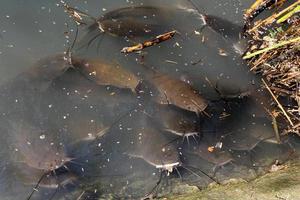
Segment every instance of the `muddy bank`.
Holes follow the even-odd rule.
[[[275,200],[282,199],[291,200],[300,199],[300,160],[298,159],[289,162],[284,165],[284,169],[274,172],[269,173],[259,178],[252,181],[248,182],[242,180],[232,179],[228,181],[228,183],[222,186],[214,185],[209,186],[208,188],[201,191],[197,188],[193,186],[184,185],[179,187],[177,192],[182,194],[176,195],[166,197],[160,199],[166,199],[191,200],[195,199],[208,200],[219,200],[223,199],[225,200],[229,199],[244,200],[256,199],[265,200]]]

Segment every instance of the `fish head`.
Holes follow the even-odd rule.
[[[163,147],[161,150],[160,155],[161,153],[161,158],[159,162],[154,166],[159,169],[165,170],[171,173],[175,168],[181,165],[181,162],[177,151],[176,150],[176,149],[168,147]]]
[[[168,127],[163,130],[167,130],[165,131],[172,133],[176,135],[183,136],[187,136],[187,137],[191,136],[200,135],[199,128],[196,123],[197,122],[182,120],[178,121],[174,120],[176,121],[169,125],[168,126]]]
[[[185,99],[183,102],[183,106],[185,109],[198,114],[201,113],[207,108],[208,104],[206,100],[199,95],[195,95],[197,94],[190,96],[190,97]]]
[[[63,167],[69,162],[74,159],[68,157],[64,152],[53,152],[49,151],[43,158],[38,161],[38,168],[39,168],[46,171],[54,171],[62,167]]]
[[[72,159],[67,156],[64,149],[60,148],[58,149],[49,149],[48,151],[42,152],[44,156],[43,157],[39,159],[39,165],[40,169],[47,171],[54,171],[65,166],[66,164],[67,163],[71,161]]]

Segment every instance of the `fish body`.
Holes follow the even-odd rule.
[[[48,172],[53,171],[64,166],[68,162],[72,160],[71,158],[67,156],[63,143],[59,142],[58,138],[55,139],[51,133],[48,133],[37,127],[32,126],[23,122],[15,123],[17,122],[10,122],[12,134],[12,139],[11,144],[19,158],[17,162],[21,162],[35,169],[42,170]]]
[[[229,152],[225,151],[216,150],[212,151],[213,152],[208,151],[209,145],[205,144],[202,141],[199,145],[195,146],[191,152],[189,153],[191,153],[198,156],[203,159],[215,165],[215,168],[223,166],[233,161],[233,157],[232,156]]]
[[[177,150],[170,142],[167,137],[163,134],[157,129],[153,127],[148,126],[146,127],[136,128],[133,145],[134,146],[130,151],[126,151],[125,154],[129,155],[129,156],[142,159],[149,164],[159,169],[165,170],[171,172],[172,172],[174,168],[180,165],[181,163]]]
[[[139,82],[139,80],[135,75],[118,64],[112,64],[96,59],[86,60],[88,59],[73,58],[72,61],[73,66],[88,79],[91,80],[97,84],[100,85],[109,86],[107,85],[114,86],[120,88],[125,88],[130,89],[134,92]]]
[[[40,91],[45,91],[51,84],[54,79],[60,77],[67,69],[71,67],[71,66],[68,62],[66,56],[63,54],[56,54],[58,55],[49,56],[45,58],[41,59],[32,67],[28,70],[20,75],[20,78],[23,79],[25,78]]]
[[[39,187],[51,189],[56,189],[61,186],[62,187],[72,183],[77,180],[77,176],[71,172],[70,172],[66,170],[62,173],[52,173],[54,172],[45,173],[45,171],[30,167],[27,165],[23,164],[19,164],[17,167],[16,174],[17,178],[24,183],[22,184],[35,186],[39,180],[40,178],[41,180],[39,183]]]
[[[156,105],[154,109],[153,114],[152,116],[156,123],[161,124],[164,130],[173,134],[180,136],[188,136],[197,135],[200,133],[199,130],[199,119],[196,114],[171,106],[161,105]]]
[[[241,55],[246,51],[248,45],[247,40],[242,34],[243,28],[243,27],[233,23],[229,21],[213,15],[204,15],[204,18],[208,27],[209,27],[213,30],[221,35],[227,42],[231,43],[231,46],[235,52]]]
[[[165,8],[156,7],[148,6],[133,6],[131,7],[126,7],[117,9],[106,13],[98,19],[99,28],[112,35],[122,37],[127,36],[131,37],[142,36],[151,34],[154,35],[160,31],[157,30],[162,29],[164,22],[166,22],[168,18],[167,11]]]
[[[198,114],[204,111],[208,107],[208,103],[200,94],[200,93],[187,83],[164,74],[158,74],[153,77],[147,80],[153,89],[152,94],[153,92],[154,100],[155,101],[160,104],[171,104],[180,108],[186,110],[197,113]]]

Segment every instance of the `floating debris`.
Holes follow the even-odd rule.
[[[300,91],[299,86],[300,78],[299,62],[300,64],[299,49],[300,37],[299,20],[297,14],[300,9],[300,1],[298,0],[288,6],[280,11],[274,13],[270,16],[266,18],[253,23],[252,27],[249,26],[246,32],[251,38],[252,40],[249,46],[249,50],[243,58],[248,60],[250,66],[252,71],[259,72],[264,76],[263,83],[277,104],[278,109],[275,111],[269,111],[269,113],[277,113],[275,121],[281,118],[283,118],[287,123],[282,133],[293,132],[300,135]],[[246,23],[248,23],[248,17],[252,18],[262,12],[261,7],[270,7],[266,5],[277,3],[277,1],[261,1],[259,0],[245,13]],[[286,107],[284,102],[288,99],[291,99],[291,105]],[[282,5],[285,1],[279,1]]]
[[[125,47],[120,51],[123,53],[128,53],[137,52],[149,47],[159,44],[162,42],[166,41],[174,37],[174,36],[176,32],[175,30],[168,32],[160,35],[158,36],[154,39],[148,41],[142,42],[144,43],[139,43],[133,46],[129,47]]]

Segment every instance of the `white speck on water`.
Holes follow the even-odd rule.
[[[48,106],[49,108],[53,108],[51,107],[54,105],[50,104]]]
[[[10,16],[8,15],[6,15],[6,18],[10,18]]]
[[[43,134],[44,135],[40,135],[40,139],[43,140],[44,140],[46,136]]]
[[[195,30],[195,32],[194,30],[195,35],[200,35],[200,32]]]
[[[15,99],[15,102],[18,103],[18,99]]]
[[[37,31],[40,33],[44,32],[40,29]]]
[[[101,143],[98,143],[98,147],[101,147]]]
[[[102,11],[106,11],[107,9],[106,8],[102,8]]]

